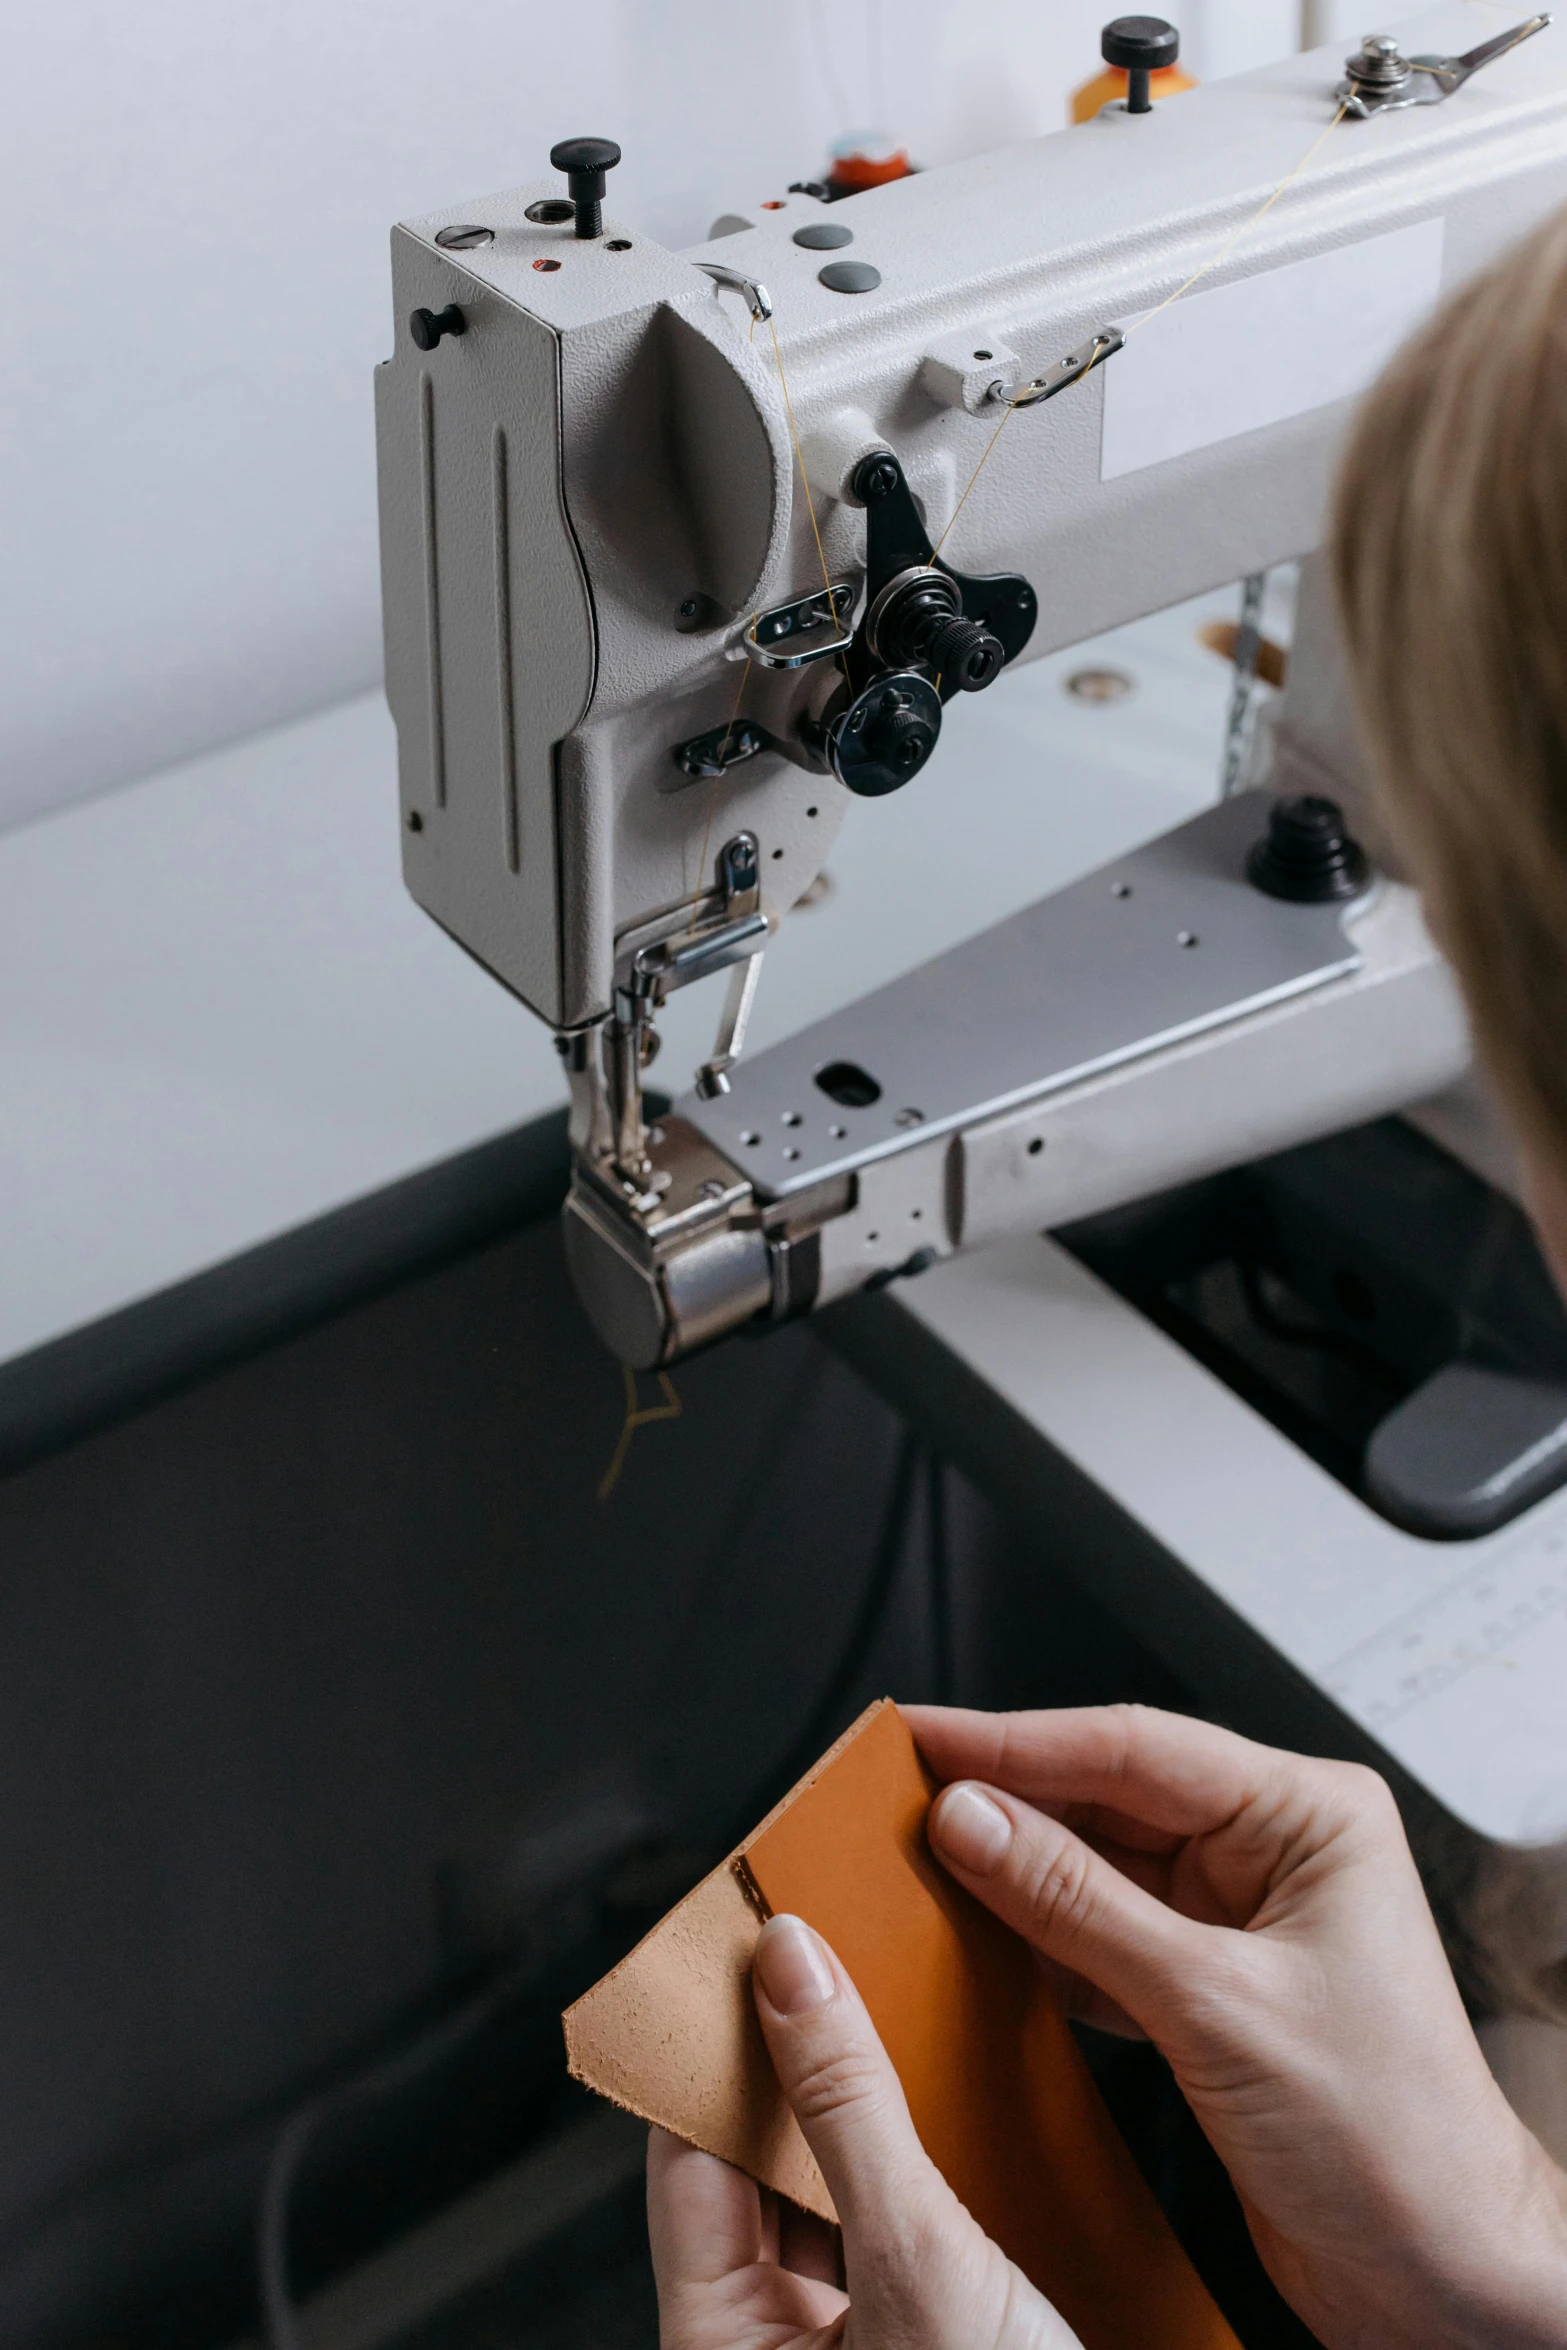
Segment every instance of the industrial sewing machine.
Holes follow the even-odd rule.
[[[601,210],[613,146],[574,140],[554,152],[564,174],[404,225],[393,234],[397,349],[377,378],[388,693],[398,730],[407,886],[452,936],[557,1031],[572,1101],[568,1255],[587,1312],[624,1362],[651,1368],[752,1321],[779,1320],[987,1241],[1057,1225],[1432,1095],[1467,1065],[1461,1008],[1409,890],[1375,871],[1324,801],[1243,794],[751,1060],[738,1055],[766,939],[817,874],[853,800],[895,791],[1012,665],[1316,547],[1349,404],[1438,297],[1567,197],[1567,49],[1472,4],[1439,8],[1343,57],[1323,50],[1141,111],[1139,76],[1165,60],[1157,19],[1120,20],[1130,98],[1086,125],[830,203],[800,188],[725,219],[709,244],[670,254]],[[669,992],[727,971],[725,1007],[695,1089],[650,1123],[641,1086]],[[1299,648],[1286,716],[1301,778],[1330,792],[1342,680]]]

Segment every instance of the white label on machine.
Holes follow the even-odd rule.
[[[1365,390],[1441,292],[1444,223],[1439,217],[1215,288],[1182,296],[1131,332],[1124,348],[1105,364],[1101,479],[1113,479],[1294,417]]]

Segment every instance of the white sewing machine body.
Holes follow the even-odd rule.
[[[1567,198],[1567,55],[1548,40],[1523,46],[1441,103],[1341,123],[1260,220],[1252,217],[1333,121],[1340,55],[1327,51],[829,205],[801,193],[681,256],[608,221],[598,239],[577,239],[552,180],[470,203],[394,233],[397,352],[378,374],[388,691],[399,734],[406,880],[434,918],[564,1036],[578,1167],[567,1227],[577,1282],[601,1331],[628,1362],[660,1363],[757,1315],[783,1316],[977,1242],[1062,1221],[1434,1093],[1467,1063],[1462,1015],[1407,890],[1381,879],[1341,906],[1281,904],[1245,878],[1265,807],[1236,801],[752,1062],[727,1067],[650,1132],[641,1123],[640,1066],[666,989],[751,957],[820,870],[849,803],[831,730],[866,675],[867,459],[891,451],[925,534],[982,623],[987,580],[1008,586],[1012,659],[1048,651],[1315,547],[1349,401],[1432,301]],[[1495,24],[1458,5],[1397,28],[1406,51],[1453,51]],[[833,617],[857,631],[854,661],[770,667],[807,599],[804,651],[833,643]],[[901,727],[939,723],[928,669],[882,662],[905,693]],[[1016,388],[1062,368],[1060,395],[1016,414],[974,477]],[[841,256],[873,265],[874,289],[836,292],[818,274]],[[458,321],[433,350],[416,349],[407,322],[419,310]],[[821,538],[801,489],[774,329]],[[852,233],[845,255],[795,242],[823,226]],[[1117,340],[1209,263],[1202,286]],[[1290,681],[1309,737],[1312,679]]]

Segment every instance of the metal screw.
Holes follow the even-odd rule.
[[[1346,70],[1352,79],[1376,87],[1393,87],[1408,78],[1409,66],[1396,40],[1387,34],[1364,37],[1360,52],[1346,61]]]

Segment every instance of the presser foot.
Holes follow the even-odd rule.
[[[849,1204],[848,1180],[825,1185],[809,1199],[774,1204],[759,1199],[749,1178],[680,1115],[668,1114],[644,1131],[651,1176],[639,1189],[615,1161],[576,1153],[564,1217],[566,1254],[576,1292],[598,1335],[619,1360],[637,1370],[659,1369],[747,1325],[767,1326],[811,1310],[820,1284],[820,1227]]]

